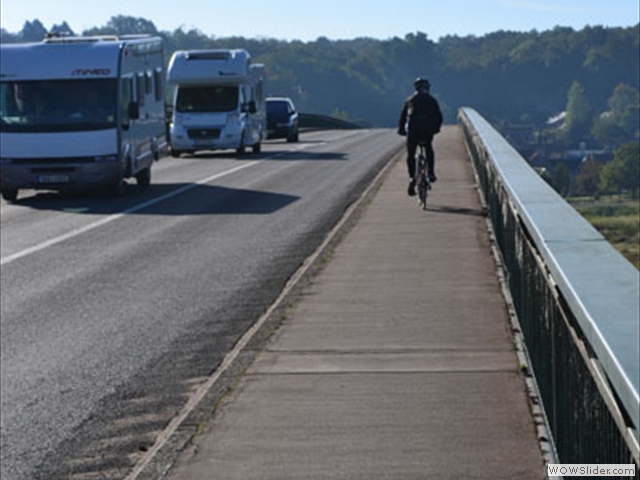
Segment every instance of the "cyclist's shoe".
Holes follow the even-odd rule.
[[[437,178],[433,172],[432,172],[428,174],[429,182],[433,183],[437,181]]]
[[[416,195],[415,188],[415,180],[412,178],[410,178],[407,192],[409,196],[414,196]]]

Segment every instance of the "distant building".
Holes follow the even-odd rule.
[[[587,157],[591,157],[598,160],[602,157],[607,155],[607,152],[603,149],[588,149],[585,143],[581,141],[579,148],[575,150],[567,150],[563,155],[570,158],[578,158],[582,160]]]
[[[547,127],[552,128],[560,129],[564,127],[567,115],[567,111],[562,111],[564,112],[561,112],[555,116],[548,119],[546,123]]]

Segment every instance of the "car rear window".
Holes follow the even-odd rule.
[[[272,114],[288,114],[288,106],[287,102],[281,101],[268,101],[266,104],[267,113]]]

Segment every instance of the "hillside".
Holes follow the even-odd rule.
[[[548,118],[566,109],[568,92],[574,82],[579,82],[594,113],[605,111],[616,86],[626,84],[637,90],[639,84],[640,60],[639,26],[624,28],[587,27],[579,31],[561,27],[542,32],[518,32],[500,31],[480,37],[447,36],[434,43],[425,33],[417,32],[385,40],[367,38],[333,41],[322,37],[313,42],[283,41],[274,39],[216,38],[194,30],[158,31],[151,20],[117,15],[103,26],[77,33],[87,34],[110,33],[156,33],[165,38],[167,58],[176,49],[215,48],[247,48],[257,62],[265,63],[268,70],[268,93],[290,96],[304,112],[333,115],[375,126],[395,126],[403,99],[410,94],[413,79],[419,75],[429,78],[448,122],[453,122],[459,106],[473,106],[494,124],[515,123],[543,124]],[[41,40],[46,30],[38,20],[26,23],[22,31],[16,33],[1,31],[2,42]],[[72,28],[64,22],[50,30],[73,32]]]

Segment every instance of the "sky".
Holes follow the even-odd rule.
[[[179,28],[186,30],[196,29],[208,36],[220,37],[241,36],[248,38],[272,38],[280,40],[312,41],[322,36],[332,40],[365,37],[388,39],[396,36],[402,38],[408,33],[422,32],[435,41],[446,35],[481,35],[500,30],[520,31],[549,30],[556,26],[571,27],[578,30],[586,26],[625,27],[639,24],[639,0],[111,0],[99,2],[90,2],[86,0],[0,0],[0,26],[13,34],[20,31],[26,21],[40,20],[47,29],[66,20],[77,34],[88,28],[104,26],[111,17],[118,15],[140,17],[152,21],[158,29],[172,32]]]

